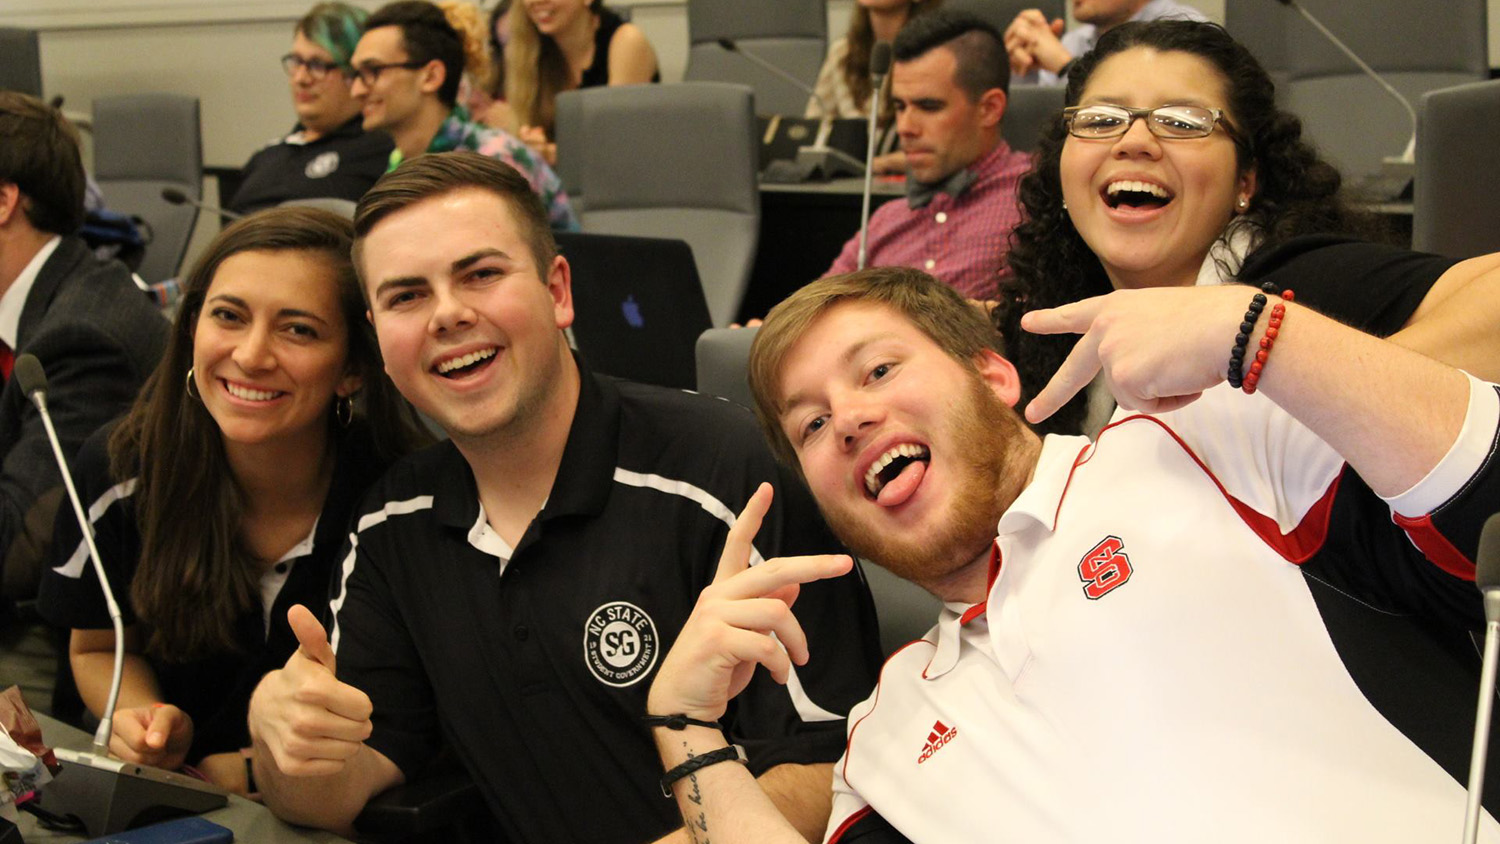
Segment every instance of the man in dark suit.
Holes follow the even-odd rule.
[[[0,390],[0,562],[4,599],[0,601],[0,629],[14,631],[12,601],[34,598],[41,565],[46,563],[53,519],[65,493],[39,415],[10,376],[14,358],[27,353],[37,356],[49,377],[49,406],[63,449],[71,455],[93,431],[128,407],[163,351],[168,325],[121,263],[97,261],[76,233],[83,223],[85,178],[77,136],[58,111],[32,97],[0,90],[0,372],[4,386]]]

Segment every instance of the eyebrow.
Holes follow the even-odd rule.
[[[511,257],[502,250],[494,248],[484,248],[471,253],[452,262],[450,266],[453,272],[459,272],[486,258],[493,257],[507,260]]]
[[[278,318],[292,317],[309,319],[325,325],[329,324],[327,320],[315,313],[307,310],[294,308],[281,308],[276,313]],[[249,304],[241,298],[227,294],[219,294],[208,298],[208,302],[226,302],[247,311],[251,310]]]
[[[880,341],[896,338],[897,335],[892,332],[882,332],[865,338],[851,345],[836,361],[837,366],[847,366],[869,346]],[[805,393],[800,392],[790,396],[784,401],[779,417],[783,417],[799,406],[809,402]]]
[[[502,250],[494,248],[482,248],[455,260],[450,265],[450,271],[454,273],[460,272],[485,259],[493,257],[508,261],[510,256]],[[378,284],[372,295],[372,299],[380,299],[388,290],[395,289],[405,290],[424,286],[428,283],[426,278],[421,276],[402,276],[385,280]]]

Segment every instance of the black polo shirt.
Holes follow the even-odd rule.
[[[655,671],[715,570],[730,523],[762,480],[776,484],[776,499],[754,544],[761,558],[838,550],[799,482],[774,463],[747,411],[725,401],[593,375],[584,370],[579,405],[550,498],[512,553],[486,526],[470,466],[450,442],[401,460],[365,502],[335,586],[333,631],[340,679],[368,693],[374,704],[372,745],[412,777],[447,743],[478,782],[502,833],[514,841],[646,842],[681,825],[675,805],[657,787],[661,771],[651,736],[639,721]],[[844,713],[873,687],[879,660],[872,602],[859,574],[804,586],[794,610],[808,636],[813,660],[784,688],[762,671],[732,703],[724,722],[731,740],[745,745],[756,774],[780,763],[833,762],[844,749]]]
[[[334,131],[311,142],[303,141],[300,123],[286,138],[272,142],[252,156],[242,170],[242,180],[234,195],[225,205],[231,212],[248,213],[296,199],[334,198],[358,201],[386,170],[394,142],[388,134],[379,131],[365,132],[362,128],[362,118],[357,115]]]
[[[217,652],[187,661],[171,661],[147,654],[164,700],[186,711],[194,722],[194,737],[187,759],[191,764],[205,755],[248,747],[247,712],[250,695],[265,673],[281,667],[299,645],[285,617],[292,605],[301,603],[322,616],[327,609],[327,585],[357,505],[386,465],[375,453],[368,429],[361,423],[339,436],[333,480],[314,530],[260,579],[261,598],[235,621],[237,650]],[[130,597],[132,580],[141,562],[141,531],[134,508],[135,477],[116,483],[110,473],[107,443],[116,423],[111,423],[87,439],[73,464],[79,492],[93,527],[97,546],[125,625],[145,624],[136,618]],[[53,625],[72,629],[109,629],[112,623],[71,507],[63,507],[57,513],[54,532],[54,565],[43,573],[38,602],[38,611]],[[184,502],[181,518],[201,517],[190,502]]]

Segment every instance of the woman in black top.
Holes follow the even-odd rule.
[[[510,11],[510,40],[506,48],[506,98],[521,138],[540,152],[549,163],[555,163],[556,151],[553,136],[556,96],[563,91],[586,87],[633,84],[660,81],[656,53],[640,29],[603,6],[602,0],[518,0]]]
[[[87,442],[77,462],[81,490],[97,535],[99,551],[126,626],[125,659],[110,751],[126,760],[172,769],[191,762],[210,780],[234,791],[248,791],[246,711],[250,694],[263,672],[282,664],[297,646],[284,615],[293,602],[326,607],[332,566],[357,499],[390,460],[420,440],[413,416],[382,374],[379,354],[349,255],[353,228],[346,219],[314,209],[280,208],[250,216],[221,232],[192,270],[166,354],[128,415]],[[115,637],[99,586],[70,511],[57,519],[57,565],[45,575],[39,604],[50,622],[72,628],[69,659],[83,701],[96,716],[103,716],[111,684]]]

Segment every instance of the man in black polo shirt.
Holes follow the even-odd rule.
[[[667,834],[687,840],[673,805],[657,786],[661,772],[643,716],[649,680],[713,573],[732,518],[763,481],[775,484],[776,504],[755,545],[759,558],[838,550],[799,483],[774,463],[746,413],[726,402],[594,375],[571,355],[562,331],[572,320],[570,270],[555,250],[544,209],[521,175],[484,155],[454,153],[413,159],[380,181],[359,204],[356,253],[388,372],[403,394],[447,431],[452,439],[396,465],[362,508],[335,586],[330,647],[310,615],[293,613],[304,647],[257,688],[251,709],[256,778],[274,812],[294,822],[335,828],[347,825],[371,795],[418,773],[444,743],[478,782],[493,813],[497,832],[514,841],[648,841]],[[876,656],[871,603],[858,575],[802,588],[793,610],[822,655],[779,685],[763,674],[754,678],[724,721],[768,794],[814,838],[828,818],[831,762],[843,751],[843,714],[873,686]]]

